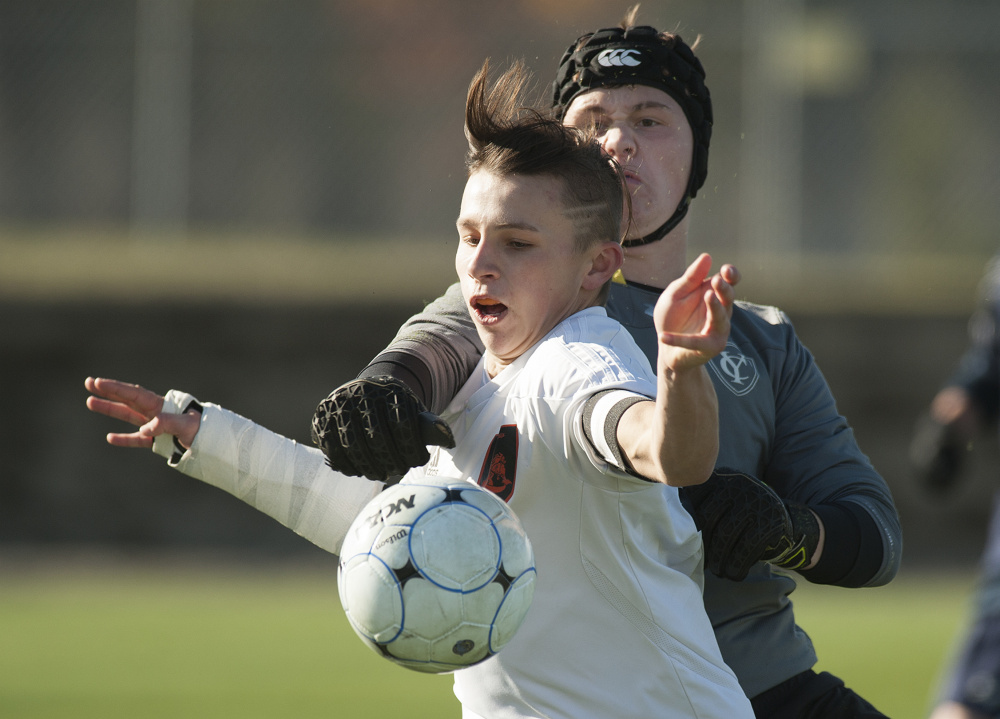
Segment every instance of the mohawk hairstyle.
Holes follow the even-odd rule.
[[[466,160],[468,175],[482,171],[500,175],[550,176],[562,180],[565,215],[575,222],[577,246],[584,249],[600,241],[620,242],[623,238],[622,219],[625,202],[631,199],[626,191],[621,169],[603,150],[592,133],[568,127],[523,103],[530,77],[522,62],[516,62],[490,86],[489,79],[490,64],[488,59],[472,80],[467,97],[465,131],[469,144]]]

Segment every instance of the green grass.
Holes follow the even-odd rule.
[[[133,568],[35,576],[0,577],[0,717],[151,717],[247,717],[413,717],[459,716],[458,704],[451,694],[451,678],[420,675],[391,665],[363,646],[350,629],[338,602],[333,574],[315,572],[182,570],[146,571]]]
[[[0,563],[0,717],[54,717],[186,717],[353,717],[459,717],[449,677],[423,676],[391,665],[365,648],[352,633],[340,609],[331,570],[270,567],[237,570],[177,565],[143,568],[134,564],[79,566],[69,571],[8,571]],[[834,671],[893,718],[925,716],[929,692],[963,618],[972,578],[968,575],[903,576],[888,588],[862,591],[807,587],[794,594],[800,623],[807,627],[822,658],[818,668]]]
[[[928,715],[942,670],[950,656],[958,633],[964,628],[974,577],[971,573],[902,573],[886,587],[856,590],[814,586],[801,582],[793,597],[798,622],[810,635],[820,659],[816,669],[829,671],[844,679],[845,683],[893,719],[920,718]]]

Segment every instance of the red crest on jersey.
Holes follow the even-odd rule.
[[[490,443],[477,482],[481,486],[496,494],[506,502],[512,495],[515,487],[518,449],[518,434],[516,425],[503,425]]]

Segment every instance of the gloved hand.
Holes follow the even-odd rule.
[[[819,543],[819,523],[815,515],[805,506],[784,501],[768,485],[749,475],[718,467],[705,483],[681,488],[681,498],[703,535],[706,568],[718,576],[736,581],[742,581],[756,562],[764,561],[786,569],[798,569],[808,564]]]
[[[311,433],[314,442],[324,453],[331,468],[344,474],[394,483],[410,468],[424,465],[431,458],[426,445],[455,446],[454,438],[446,422],[426,410],[423,404],[405,384],[388,376],[352,380],[339,387],[318,405],[312,421]]]
[[[942,493],[954,487],[960,475],[965,456],[968,452],[968,443],[961,440],[952,426],[937,421],[928,414],[924,414],[918,419],[909,451],[909,459],[917,478],[925,488],[933,492]]]

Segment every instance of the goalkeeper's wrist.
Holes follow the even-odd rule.
[[[363,370],[358,374],[358,379],[371,379],[388,377],[411,391],[425,406],[429,406],[428,388],[432,386],[432,376],[429,368],[417,357],[401,352],[386,351],[379,355]]]
[[[769,563],[782,569],[795,570],[807,569],[813,565],[822,537],[822,526],[816,514],[806,506],[795,503],[785,503],[792,525],[792,536],[788,538],[789,542],[783,550],[775,556],[764,560]]]

